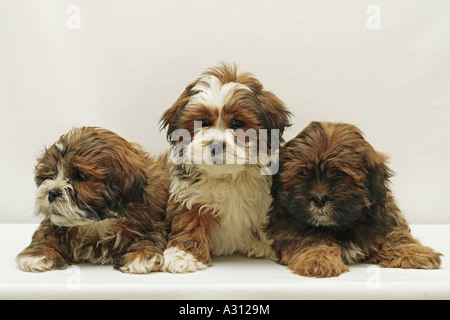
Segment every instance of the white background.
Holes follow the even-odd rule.
[[[410,223],[450,223],[450,2],[446,0],[420,1],[407,0],[291,1],[234,0],[230,1],[159,1],[137,0],[125,1],[89,0],[1,0],[0,9],[0,222],[39,222],[33,215],[34,191],[33,171],[36,155],[75,125],[97,125],[113,130],[127,139],[141,143],[150,152],[161,152],[168,147],[164,133],[159,131],[159,116],[201,72],[221,61],[235,61],[242,71],[251,71],[270,90],[280,97],[294,114],[293,125],[285,134],[286,139],[292,138],[311,120],[343,121],[359,125],[375,148],[390,155],[390,166],[396,172],[392,187],[400,206]],[[72,30],[67,27],[69,5],[76,5],[81,9],[80,28]],[[366,11],[371,4],[380,9],[380,29],[370,29],[367,25],[374,13]]]

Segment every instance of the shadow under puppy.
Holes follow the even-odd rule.
[[[280,154],[280,171],[274,179],[273,189],[274,203],[270,215],[269,234],[274,241],[273,246],[281,258],[280,263],[285,265],[295,273],[303,276],[318,277],[326,277],[337,276],[348,269],[348,264],[363,262],[379,264],[384,267],[395,268],[407,268],[434,269],[440,266],[440,254],[427,247],[423,246],[411,235],[407,222],[398,208],[389,188],[390,171],[386,164],[386,156],[376,151],[364,138],[360,130],[352,125],[341,123],[313,122],[282,148]]]
[[[38,187],[36,197],[36,213],[43,215],[44,219],[34,234],[30,245],[19,254],[16,259],[18,265],[23,271],[38,272],[65,268],[71,264],[83,262],[98,264],[112,264],[122,272],[131,273],[146,273],[158,270],[163,263],[163,254],[167,239],[167,232],[164,220],[168,197],[169,179],[169,167],[167,154],[153,158],[138,145],[127,141],[109,130],[93,127],[75,128],[63,136],[42,154],[35,168],[35,181]]]

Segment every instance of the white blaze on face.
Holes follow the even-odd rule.
[[[237,83],[233,82],[229,82],[224,84],[216,77],[211,75],[206,75],[201,78],[198,82],[192,89],[192,91],[199,91],[189,101],[186,107],[202,105],[207,106],[211,108],[217,108],[219,112],[219,118],[216,122],[216,125],[220,125],[220,115],[223,107],[229,100],[233,95],[236,89],[243,89],[251,91],[248,87],[242,84]]]
[[[191,108],[207,106],[212,109],[217,109],[218,117],[211,126],[205,127],[201,127],[201,122],[195,123],[194,131],[196,134],[187,148],[185,163],[197,164],[211,175],[215,175],[228,174],[238,172],[244,169],[242,165],[246,163],[246,147],[236,145],[235,136],[233,130],[227,128],[227,124],[222,121],[222,109],[229,101],[237,89],[251,90],[247,86],[233,82],[223,84],[217,77],[211,75],[207,75],[202,77],[192,89],[192,91],[198,91],[189,101],[186,107]]]

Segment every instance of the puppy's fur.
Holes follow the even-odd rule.
[[[262,84],[250,73],[238,73],[236,65],[222,64],[217,67],[208,70],[188,86],[171,108],[166,111],[161,118],[162,126],[167,128],[167,137],[175,147],[179,142],[170,137],[177,129],[183,129],[190,134],[189,147],[200,147],[200,157],[204,156],[201,163],[182,163],[174,164],[172,170],[171,194],[168,206],[167,215],[171,230],[165,255],[164,271],[173,272],[190,272],[202,269],[211,264],[211,255],[227,255],[238,252],[251,256],[275,258],[270,245],[263,231],[268,222],[267,213],[272,201],[270,190],[272,179],[270,175],[261,175],[262,163],[250,163],[246,151],[254,141],[239,145],[231,131],[252,132],[260,133],[260,129],[277,129],[279,141],[285,127],[289,125],[290,114],[282,101],[273,94],[263,89]],[[240,164],[223,161],[226,155],[232,158],[236,155],[245,161]],[[267,145],[270,154],[272,141],[268,139],[261,142]],[[219,152],[210,150],[218,144],[224,149]],[[195,131],[194,121],[201,123],[201,130]],[[213,132],[223,135],[213,137]]]
[[[169,179],[169,164],[167,154],[154,159],[143,151],[139,145],[130,143],[109,130],[91,127],[84,127],[71,130],[45,151],[39,159],[35,169],[35,179],[37,186],[36,213],[45,217],[34,234],[30,245],[17,256],[17,264],[24,271],[38,272],[65,268],[71,264],[82,262],[98,264],[112,264],[122,272],[133,273],[146,273],[158,270],[163,263],[163,253],[167,240],[167,229],[164,220],[168,197]]]
[[[386,156],[374,150],[355,126],[341,123],[327,123],[313,122],[283,147],[280,153],[280,170],[275,179],[272,191],[275,199],[270,215],[269,234],[274,240],[273,247],[281,258],[280,262],[299,275],[314,277],[326,277],[337,276],[348,269],[348,264],[362,262],[379,264],[384,267],[434,269],[440,266],[440,254],[427,247],[422,246],[410,233],[407,223],[397,206],[389,188],[389,179],[391,173],[386,164]]]

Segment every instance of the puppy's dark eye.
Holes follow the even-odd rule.
[[[242,128],[247,124],[243,121],[238,119],[234,119],[229,123],[229,127],[232,129],[238,129]]]
[[[302,177],[306,177],[307,173],[305,169],[301,169],[298,173],[298,176]]]
[[[89,174],[83,171],[77,171],[75,176],[77,180],[81,181],[85,181],[89,179]]]
[[[50,179],[54,179],[56,178],[56,174],[48,173],[48,174],[36,176],[36,180],[37,179],[41,181],[50,180]]]
[[[331,172],[332,177],[337,178],[339,178],[345,176],[345,173],[337,169],[331,169],[330,174]]]
[[[200,119],[202,127],[207,127],[212,125],[211,121],[208,119]]]
[[[35,176],[35,183],[38,185],[42,184],[44,181],[49,180],[54,178],[51,176]]]

